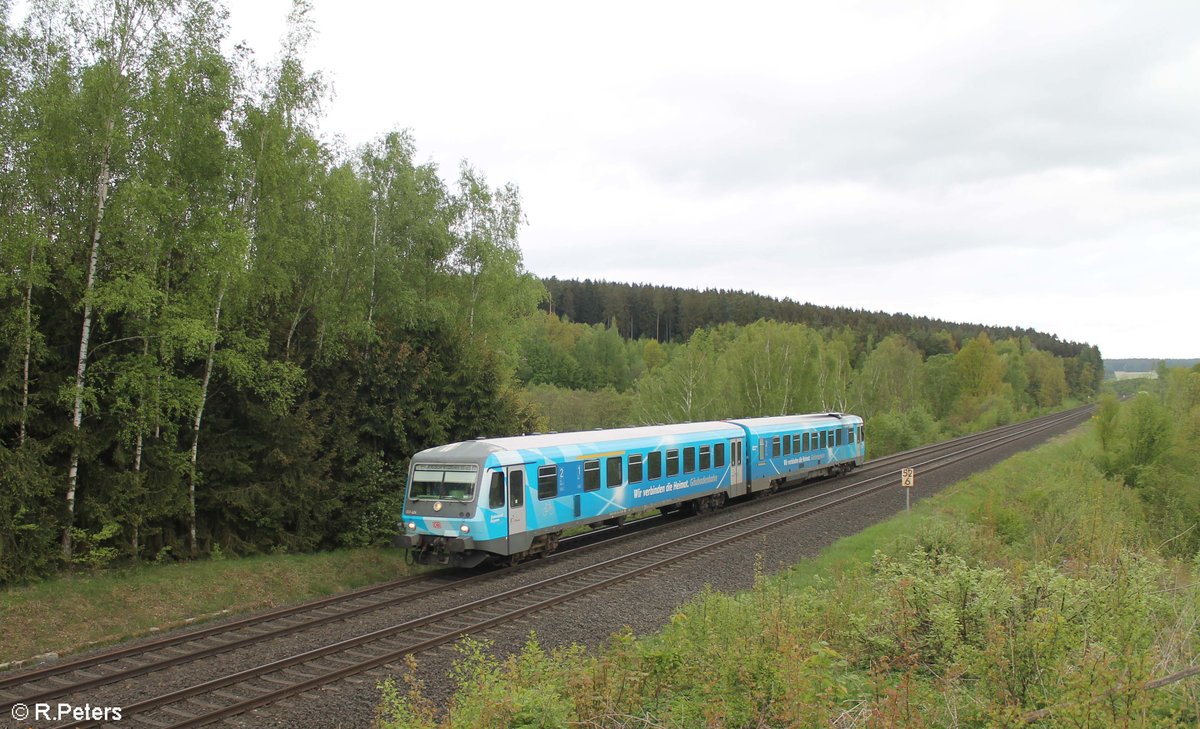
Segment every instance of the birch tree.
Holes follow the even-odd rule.
[[[853,387],[855,412],[867,417],[880,413],[898,411],[916,406],[924,400],[921,389],[922,357],[915,347],[902,335],[889,335],[871,351],[864,362],[861,370],[854,378]]]
[[[734,404],[733,409],[748,416],[775,416],[815,410],[821,403],[822,350],[820,337],[815,331],[802,325],[792,325],[771,321],[760,321],[743,328],[723,359],[722,367],[731,381],[730,393]]]
[[[461,166],[454,203],[456,213],[454,227],[456,245],[454,263],[462,281],[461,319],[463,325],[472,337],[480,336],[486,342],[488,333],[501,329],[503,323],[531,310],[545,297],[544,289],[524,269],[517,240],[519,228],[524,221],[518,188],[511,183],[499,188],[489,188],[483,175],[464,162]]]
[[[638,381],[635,391],[636,415],[641,422],[648,424],[686,422],[719,417],[732,417],[736,415],[729,402],[729,395],[725,387],[728,372],[717,366],[727,339],[716,330],[701,329],[694,332],[687,344],[674,351],[674,356]]]
[[[67,476],[66,497],[69,527],[64,531],[62,544],[64,556],[69,559],[72,552],[72,534],[78,478],[83,414],[88,395],[86,378],[91,340],[98,268],[104,236],[106,206],[120,154],[128,143],[127,112],[150,34],[171,4],[163,0],[117,0],[112,3],[99,3],[74,19],[87,41],[86,51],[93,57],[83,76],[83,92],[90,102],[91,123],[94,130],[93,149],[96,173],[82,296],[82,321],[74,383],[71,393],[71,416],[72,444]]]

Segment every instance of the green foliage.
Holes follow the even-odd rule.
[[[1109,452],[1115,445],[1115,440],[1117,436],[1118,419],[1120,411],[1120,406],[1116,398],[1111,395],[1105,395],[1100,400],[1092,419],[1095,425],[1095,431],[1099,440],[1102,451]]]
[[[99,530],[93,533],[79,528],[72,528],[72,539],[77,549],[72,559],[75,564],[91,568],[101,568],[110,565],[119,555],[119,550],[111,545],[103,545],[105,541],[112,539],[119,535],[121,531],[120,525],[115,523],[107,523]]]
[[[1137,396],[1128,406],[1122,419],[1121,446],[1115,457],[1116,469],[1130,486],[1137,486],[1142,475],[1157,465],[1171,446],[1173,426],[1170,414],[1166,407],[1153,396]]]
[[[1200,375],[1177,368],[1168,371],[1160,384],[1166,402],[1148,393],[1138,395],[1122,406],[1111,396],[1104,397],[1095,420],[1099,452],[1094,459],[1107,473],[1117,476],[1128,486],[1133,487],[1152,516],[1156,538],[1168,554],[1186,557],[1200,552],[1200,534],[1196,527],[1200,520],[1200,403],[1194,388],[1200,387]]]
[[[540,431],[563,432],[588,430],[599,428],[625,427],[633,421],[632,412],[634,399],[631,394],[618,392],[611,388],[594,391],[562,388],[551,385],[533,385],[524,389],[521,395],[541,417],[544,425],[539,427]]]
[[[624,340],[614,325],[576,325],[549,314],[540,312],[521,321],[521,341],[516,372],[517,380],[528,385],[550,385],[565,388],[595,391],[610,387],[622,393],[628,391],[634,382],[648,367],[643,357],[643,350],[648,350],[655,366],[661,365],[667,357],[661,345],[652,340],[636,342]]]
[[[967,342],[955,356],[955,370],[960,383],[960,398],[982,399],[998,393],[1003,382],[1004,365],[991,340],[985,333],[981,333],[978,337]]]
[[[517,333],[545,292],[523,268],[517,234],[523,221],[516,186],[489,187],[481,173],[465,165],[452,193],[431,164],[414,164],[415,146],[407,133],[390,133],[346,157],[322,142],[318,122],[327,84],[302,63],[313,29],[308,4],[295,4],[277,63],[262,68],[241,51],[223,52],[227,12],[218,2],[142,3],[121,1],[102,14],[68,3],[35,3],[24,29],[0,28],[0,133],[8,162],[0,171],[0,550],[0,583],[41,575],[73,562],[59,558],[59,539],[77,542],[76,563],[202,552],[218,542],[228,554],[381,542],[395,529],[405,464],[415,449],[452,439],[529,431],[533,416],[507,380],[515,366]],[[635,373],[625,357],[607,376],[627,389]],[[200,545],[181,551],[194,525]],[[68,472],[77,497],[67,509]]]
[[[920,504],[913,512],[835,545],[847,558],[807,565],[770,579],[757,572],[754,590],[734,596],[707,591],[680,608],[660,633],[641,640],[623,632],[589,655],[577,648],[548,652],[531,641],[516,655],[498,659],[485,643],[465,642],[455,674],[457,687],[445,717],[436,717],[418,690],[386,689],[381,710],[385,726],[836,726],[849,721],[866,726],[1016,726],[1032,711],[1051,708],[1048,726],[1186,727],[1196,724],[1197,688],[1188,682],[1148,691],[1144,682],[1190,665],[1198,648],[1194,625],[1200,617],[1200,561],[1165,559],[1145,537],[1158,526],[1137,494],[1094,467],[1095,445],[1079,439],[1020,456]],[[872,547],[874,556],[860,562],[864,547]]]
[[[937,440],[940,432],[937,423],[923,407],[915,407],[899,412],[886,412],[877,414],[868,420],[867,431],[869,435],[867,441],[868,457],[873,458],[911,449]]]
[[[0,175],[0,583],[40,576],[73,563],[57,553],[59,540],[81,542],[79,558],[91,564],[203,552],[217,544],[229,554],[377,543],[394,529],[407,459],[420,448],[459,439],[534,431],[542,419],[558,429],[856,408],[883,417],[879,449],[934,437],[947,417],[958,431],[1017,417],[1029,403],[1014,352],[1036,363],[1038,403],[1058,403],[1064,387],[1084,397],[1099,353],[1031,332],[971,329],[918,319],[829,310],[743,294],[549,281],[550,291],[525,270],[518,241],[525,215],[517,186],[492,183],[466,162],[449,185],[432,163],[420,164],[411,134],[393,131],[348,154],[323,142],[318,122],[328,83],[303,63],[314,28],[309,3],[295,3],[277,62],[261,67],[242,51],[225,54],[226,12],[219,2],[147,3],[122,0],[107,10],[54,2],[33,3],[25,28],[0,27],[0,136],[7,160]],[[1159,456],[1130,448],[1128,462],[1145,481]],[[1190,394],[1190,379],[1170,385]]]
[[[638,421],[648,423],[665,423],[695,421],[733,415],[724,375],[725,369],[719,361],[728,346],[734,330],[730,327],[717,330],[697,330],[685,346],[672,350],[667,361],[639,380],[635,392],[635,411]]]
[[[868,418],[878,413],[900,411],[915,405],[923,400],[921,391],[922,359],[920,354],[903,335],[891,335],[883,340],[877,347],[868,354],[854,381],[853,412]]]
[[[745,326],[762,319],[792,324],[802,324],[827,334],[847,330],[854,332],[855,344],[849,355],[856,365],[876,344],[893,335],[904,335],[924,357],[957,353],[960,345],[984,332],[993,341],[1020,340],[1063,359],[1076,360],[1070,371],[1080,388],[1071,392],[1082,399],[1096,392],[1103,374],[1104,364],[1096,347],[1061,340],[1056,336],[1027,329],[960,324],[901,314],[889,314],[782,300],[750,292],[710,289],[702,291],[666,286],[549,278],[544,281],[549,294],[548,310],[584,324],[610,323],[615,317],[624,336],[630,339],[652,338],[661,342],[686,342],[697,329],[714,328],[724,324]]]
[[[539,645],[532,633],[522,649],[504,660],[494,657],[490,642],[466,638],[456,648],[459,655],[451,674],[458,692],[441,725],[466,729],[481,727],[532,729],[548,729],[568,726],[577,713],[569,697],[573,675],[568,668],[584,657],[579,646],[547,653]],[[380,686],[384,699],[378,710],[378,725],[383,729],[414,729],[439,726],[430,702],[422,696],[420,684],[410,679],[407,691],[402,692],[392,680]],[[415,661],[409,663],[409,677],[416,672],[417,667]]]
[[[959,395],[960,386],[953,355],[947,354],[932,355],[925,363],[923,374],[923,386],[926,399],[934,416],[940,420],[948,417],[955,402]]]
[[[41,446],[35,441],[27,440],[24,446],[12,449],[0,444],[0,511],[0,584],[45,575],[57,567],[60,516],[56,497],[56,486]]]
[[[1063,360],[1054,357],[1048,353],[1035,350],[1025,354],[1025,366],[1028,372],[1028,388],[1031,398],[1041,407],[1053,407],[1061,404],[1068,392]]]

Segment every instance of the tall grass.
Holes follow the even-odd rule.
[[[1037,726],[1191,727],[1200,722],[1200,692],[1195,679],[1145,691],[1144,683],[1190,665],[1200,647],[1200,557],[1163,546],[1161,511],[1146,493],[1148,467],[1140,466],[1137,489],[1109,467],[1109,456],[1089,429],[1013,459],[921,503],[909,513],[839,542],[819,557],[773,577],[758,575],[754,589],[734,596],[707,591],[681,608],[661,633],[644,638],[617,634],[603,650],[543,649],[534,637],[515,655],[497,659],[483,642],[465,641],[455,675],[457,689],[445,712],[437,712],[416,687],[386,683],[377,721],[380,727],[670,727],[725,726],[928,727],[1015,726],[1036,710],[1048,710]],[[1166,464],[1175,450],[1200,449],[1185,437],[1163,452]],[[1194,473],[1179,475],[1193,490],[1200,486]]]

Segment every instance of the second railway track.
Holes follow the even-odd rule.
[[[350,676],[509,621],[702,554],[894,486],[898,466],[914,466],[927,473],[1044,430],[1082,421],[1088,416],[1082,408],[871,461],[852,476],[820,482],[817,488],[785,492],[778,506],[711,527],[706,519],[695,520],[695,533],[477,599],[315,648],[125,704],[122,726],[139,725],[186,727],[211,723]],[[131,667],[102,669],[103,660],[81,670],[92,674],[81,679],[65,670],[24,681],[39,672],[9,677],[0,683],[7,707],[17,700],[28,703],[39,695],[72,696],[95,686],[128,679],[232,649],[228,638],[222,638],[219,625],[172,639],[177,647],[203,633],[213,641],[159,660],[167,663],[156,668],[143,659]],[[302,631],[313,625],[346,619],[348,613],[382,609],[373,606],[377,601],[414,606],[419,597],[455,584],[458,578],[445,575],[350,593],[344,600],[361,604],[348,608],[332,597],[316,603],[319,612],[291,623],[265,630],[263,615],[236,629],[262,633],[238,638],[249,644],[282,634]],[[403,590],[407,584],[412,592],[379,598],[389,590]],[[551,560],[533,562],[531,568]],[[41,693],[28,690],[40,685]],[[129,659],[109,657],[109,662]],[[611,547],[612,539],[601,545]]]

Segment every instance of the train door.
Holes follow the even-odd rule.
[[[525,472],[523,466],[515,466],[507,468],[508,484],[508,519],[510,536],[526,532],[525,499]]]
[[[740,438],[731,440],[730,461],[731,473],[730,478],[731,482],[730,487],[731,492],[736,493],[742,492],[745,481],[745,475],[743,446],[744,440]]]

